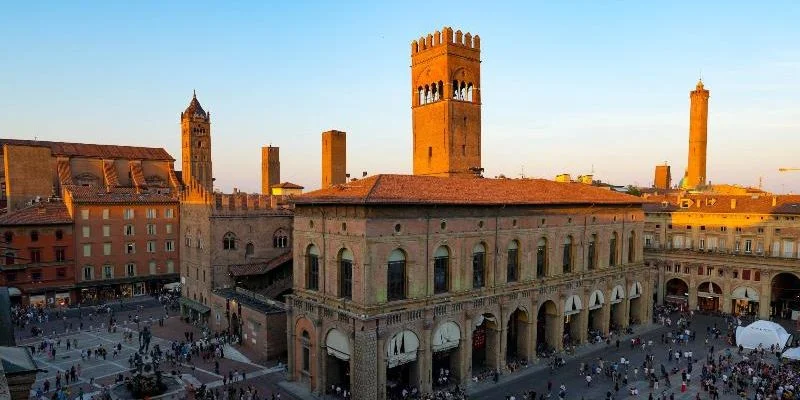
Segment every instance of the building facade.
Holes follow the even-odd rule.
[[[288,302],[288,354],[290,379],[302,382],[318,394],[333,384],[351,388],[353,398],[383,399],[409,385],[428,393],[436,386],[438,370],[448,368],[457,383],[468,384],[473,374],[504,367],[513,360],[534,360],[538,353],[586,342],[590,330],[603,332],[650,320],[652,291],[651,271],[643,265],[641,245],[644,216],[638,198],[581,184],[534,180],[485,179],[390,175],[380,175],[309,193],[295,199],[293,294]]]
[[[689,309],[753,315],[765,319],[771,317],[783,318],[792,317],[792,311],[800,310],[795,288],[800,286],[800,196],[759,193],[744,195],[681,192],[673,194],[648,196],[645,211],[644,246],[645,262],[657,271],[657,301],[686,305]]]
[[[118,298],[125,298],[145,295],[160,291],[164,284],[175,282],[179,279],[180,255],[179,241],[180,209],[178,200],[174,195],[145,192],[138,193],[131,188],[116,188],[109,190],[101,187],[76,186],[65,189],[65,201],[74,219],[75,243],[76,287],[82,304],[101,303]]]
[[[73,224],[72,218],[65,204],[58,199],[47,199],[17,211],[0,216],[0,231],[3,243],[3,260],[0,277],[0,286],[8,286],[12,301],[18,304],[40,307],[51,306],[67,306],[78,302],[78,295],[75,289],[75,270]]]

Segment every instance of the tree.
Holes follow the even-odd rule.
[[[641,196],[642,194],[641,190],[637,187],[633,185],[628,185],[626,188],[626,193],[632,195],[637,196]]]

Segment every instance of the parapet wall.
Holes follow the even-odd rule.
[[[436,31],[426,36],[421,37],[417,40],[412,41],[411,46],[411,51],[412,55],[442,45],[453,45],[462,46],[471,49],[480,50],[480,37],[477,35],[473,36],[470,32],[464,33],[458,29],[454,34],[452,27],[444,27],[442,31]]]

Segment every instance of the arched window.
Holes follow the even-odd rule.
[[[617,233],[613,232],[610,238],[609,243],[609,266],[615,266],[617,263],[617,245],[618,247],[617,238]]]
[[[387,267],[387,293],[388,301],[402,300],[406,298],[406,257],[404,252],[399,249],[395,249],[390,254]]]
[[[573,255],[572,257],[573,249],[572,236],[567,236],[564,243],[563,247],[562,260],[562,267],[563,273],[571,273],[572,269]]]
[[[418,105],[424,105],[425,103],[425,95],[423,87],[419,86],[421,87],[418,87]]]
[[[228,232],[224,235],[223,240],[223,249],[226,250],[235,250],[236,248],[236,238],[235,234],[231,232]]]
[[[456,100],[460,100],[460,93],[459,82],[456,80],[454,80],[453,83],[453,98]]]
[[[301,337],[302,347],[302,369],[305,373],[310,371],[310,336],[307,331],[303,330]]]
[[[15,262],[15,255],[13,251],[6,251],[5,254],[5,265],[13,265]]]
[[[306,260],[306,289],[313,290],[319,290],[319,251],[317,247],[313,244],[308,247],[307,251]]]
[[[30,232],[30,238],[32,242],[37,242],[39,239],[39,235],[38,231],[34,230]]]
[[[635,240],[635,232],[631,230],[630,235],[628,241],[628,263],[633,263],[635,260],[636,253]]]
[[[467,98],[467,91],[465,82],[461,82],[460,87],[460,100],[466,100]]]
[[[426,95],[426,103],[431,103],[433,100],[433,96],[432,91],[430,86],[426,85],[425,87]]]
[[[516,240],[512,240],[509,244],[507,252],[507,282],[516,282],[519,278],[519,244]]]
[[[472,102],[473,100],[473,87],[472,83],[470,83],[467,85],[466,96],[466,100]]]
[[[4,239],[6,243],[11,243],[13,239],[13,234],[11,231],[8,231],[4,232]]]
[[[352,283],[353,275],[352,271],[353,259],[353,253],[347,248],[340,250],[338,259],[339,269],[339,297],[348,299],[352,299]]]
[[[547,276],[547,239],[542,236],[537,243],[537,277],[540,278]]]
[[[597,234],[592,234],[589,240],[588,246],[587,263],[587,270],[595,270],[597,263],[596,250]]]
[[[485,278],[485,246],[481,243],[479,243],[474,246],[473,251],[472,261],[473,265],[473,288],[481,288],[486,286]]]
[[[252,243],[247,243],[246,248],[245,255],[248,256],[252,256],[254,253],[254,244]]]
[[[273,247],[278,248],[284,248],[288,247],[288,236],[285,231],[281,228],[276,231],[273,235]]]
[[[438,90],[438,88],[436,84],[432,84],[433,100],[434,102],[439,100],[440,94]]]
[[[434,292],[438,294],[446,292],[449,290],[449,258],[450,254],[448,248],[444,246],[440,246],[435,252],[434,257]]]

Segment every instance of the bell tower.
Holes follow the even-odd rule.
[[[191,180],[205,187],[209,192],[213,192],[210,128],[210,112],[204,111],[196,97],[196,93],[193,93],[193,97],[185,111],[181,115],[182,143],[182,176],[185,183]]]
[[[481,167],[480,37],[459,31],[454,32],[450,27],[445,27],[441,32],[437,31],[411,43],[412,116],[413,142],[413,174],[449,177],[456,176],[473,176]]]

